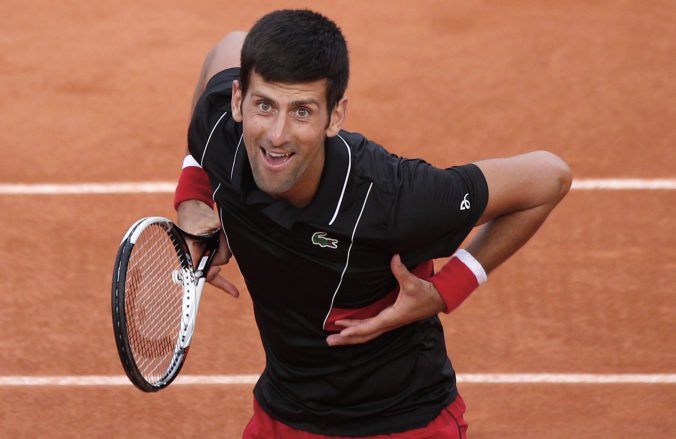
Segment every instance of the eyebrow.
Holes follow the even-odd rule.
[[[321,108],[321,104],[318,100],[311,98],[301,99],[291,101],[290,104],[291,107],[296,107],[312,105],[316,106],[317,108]],[[262,93],[258,92],[253,92],[252,97],[260,98],[270,102],[276,103],[277,101]]]
[[[295,100],[291,102],[291,106],[295,107],[313,105],[319,108],[320,106],[320,102],[315,99],[298,99],[300,100]]]

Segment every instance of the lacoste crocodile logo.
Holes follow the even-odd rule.
[[[325,232],[315,232],[312,236],[312,244],[325,248],[337,249],[338,241],[337,239],[327,238]]]

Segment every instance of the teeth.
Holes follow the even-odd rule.
[[[266,154],[273,158],[283,158],[288,157],[292,154],[288,153],[283,154],[281,153],[275,153],[267,151],[266,150]]]

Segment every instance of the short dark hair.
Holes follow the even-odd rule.
[[[263,16],[248,33],[242,46],[240,79],[242,94],[246,94],[251,74],[254,70],[267,82],[293,83],[310,82],[322,79],[327,79],[326,94],[329,114],[345,93],[349,76],[349,63],[347,46],[341,31],[334,22],[320,14],[309,10],[278,10]]]

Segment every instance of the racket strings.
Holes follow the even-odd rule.
[[[168,300],[161,300],[164,291],[159,291],[152,287],[165,287],[162,283],[162,274],[144,264],[140,266],[131,268],[131,272],[135,274],[132,279],[132,289],[136,294],[133,301],[129,304],[134,308],[134,317],[133,322],[143,322],[143,325],[136,325],[137,329],[145,334],[156,334],[162,330],[158,326],[164,321],[159,318],[164,318],[167,314],[172,303]],[[146,282],[143,282],[138,273],[144,272],[150,275]],[[149,254],[151,257],[157,255]]]
[[[136,324],[135,333],[130,336],[137,365],[142,374],[148,376],[149,381],[161,379],[166,370],[167,361],[173,356],[175,342],[172,337],[176,331],[174,326],[167,326],[171,319],[171,307],[176,307],[179,302],[172,305],[171,300],[163,300],[156,295],[146,295],[142,303],[136,303],[134,320]],[[166,291],[166,285],[159,284],[156,279],[151,278],[149,282],[143,285],[154,284]],[[143,296],[147,292],[145,288],[137,291]]]
[[[137,240],[131,253],[127,270],[125,305],[127,313],[127,322],[131,350],[139,371],[149,383],[157,382],[163,379],[173,362],[174,354],[181,324],[182,310],[183,286],[175,282],[172,275],[183,267],[182,262],[177,255],[176,246],[171,237],[162,225],[153,224],[143,231]]]
[[[172,307],[176,305],[170,300],[162,300],[165,289],[156,289],[156,287],[165,288],[163,277],[167,274],[150,271],[151,275],[147,282],[143,283],[144,290],[142,295],[145,305],[152,305],[139,307],[139,313],[142,317],[145,323],[144,327],[144,333],[149,334],[154,334],[162,331],[161,327],[165,324],[164,317],[172,311]],[[142,266],[137,271],[149,270]],[[137,285],[141,285],[140,281]],[[152,306],[154,303],[155,307]]]

